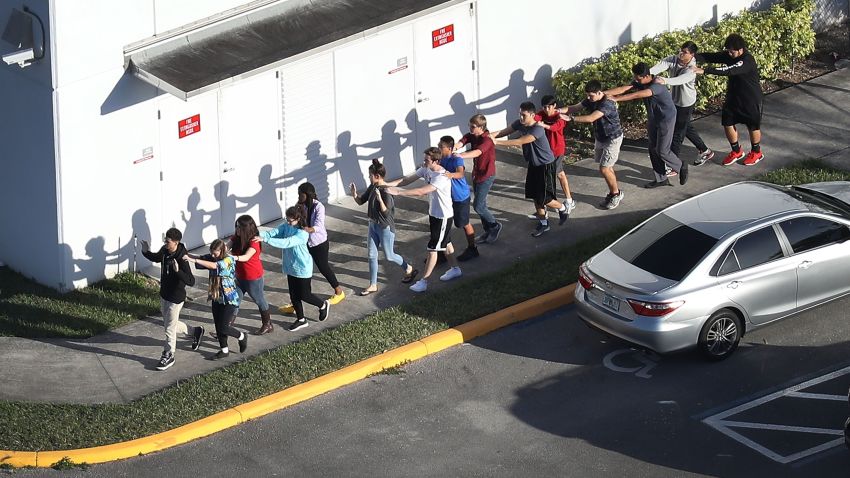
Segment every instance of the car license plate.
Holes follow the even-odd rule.
[[[603,293],[601,299],[603,305],[615,311],[619,311],[620,300],[607,294]]]

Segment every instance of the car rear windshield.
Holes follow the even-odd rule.
[[[611,251],[622,259],[652,274],[676,281],[681,281],[699,262],[716,243],[716,239],[679,222],[664,214],[659,214],[621,239],[611,247]]]

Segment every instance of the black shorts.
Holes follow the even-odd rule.
[[[470,198],[465,199],[467,200],[453,202],[452,205],[454,217],[453,216],[454,227],[462,228],[469,224],[470,208]]]
[[[525,193],[525,197],[533,200],[538,204],[542,205],[548,203],[557,197],[555,192],[557,164],[553,162],[540,166],[536,166],[529,164],[526,178]]]
[[[725,127],[740,124],[744,124],[749,130],[760,130],[760,125],[762,114],[762,105],[760,104],[754,104],[749,108],[735,108],[724,105],[721,112],[721,124]]]
[[[437,218],[429,215],[429,221],[430,237],[427,246],[427,250],[432,251],[445,251],[447,245],[451,243],[450,235],[452,223],[452,218]]]

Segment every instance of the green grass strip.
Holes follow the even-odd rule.
[[[497,272],[465,281],[450,289],[414,298],[410,303],[375,313],[361,320],[348,323],[204,375],[191,378],[127,404],[83,405],[62,405],[0,401],[0,449],[26,451],[82,448],[125,441],[165,431],[337,370],[367,358],[547,292],[575,281],[579,264],[606,246],[635,224],[629,224],[571,245],[540,253]],[[817,161],[804,161],[786,169],[770,173],[760,179],[787,184],[795,184],[832,180],[850,180],[850,173],[833,169]]]

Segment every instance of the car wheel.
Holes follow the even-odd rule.
[[[741,326],[739,317],[733,312],[729,310],[723,309],[713,314],[704,325],[700,333],[698,346],[700,350],[707,359],[714,361],[718,361],[728,358],[736,349],[739,343],[741,336]]]

